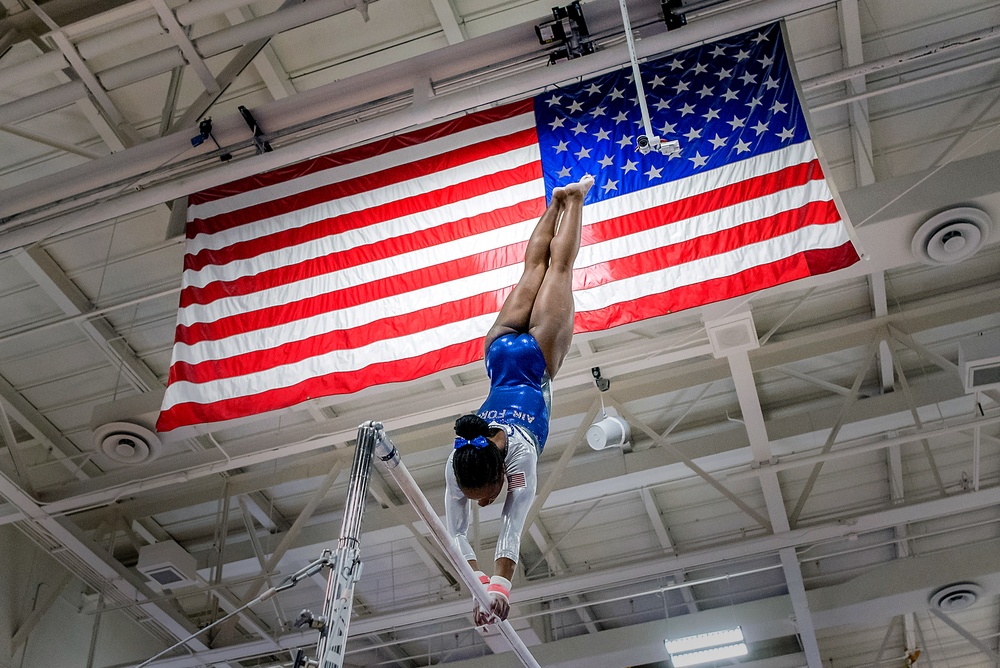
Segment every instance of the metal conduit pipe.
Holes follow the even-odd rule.
[[[85,98],[87,94],[86,86],[81,82],[76,81],[59,85],[36,94],[30,95],[0,106],[0,125],[9,125],[67,106]]]
[[[99,55],[161,35],[165,35],[166,31],[158,17],[148,17],[133,22],[121,27],[112,29],[90,38],[82,39],[74,44],[81,57],[87,60]]]
[[[223,14],[227,11],[252,4],[253,0],[194,0],[178,7],[174,11],[176,18],[181,25],[188,26],[199,20]]]
[[[124,27],[113,29],[93,37],[83,39],[75,43],[77,50],[85,60],[143,40],[166,32],[159,18],[155,16],[149,16],[135,21]],[[225,12],[252,4],[253,0],[194,0],[174,9],[174,15],[180,25],[187,27],[200,20],[224,14]]]
[[[199,53],[206,58],[240,47],[249,42],[345,12],[355,7],[351,0],[339,0],[335,2],[313,2],[278,11],[202,37],[193,41]],[[167,72],[185,63],[178,47],[172,47],[96,73],[103,86],[111,90]],[[76,44],[80,56],[86,59],[165,33],[159,18],[151,17],[137,20],[125,27],[114,29],[95,37],[81,40]],[[0,69],[0,88],[5,88],[26,80],[53,73],[70,65],[59,51],[52,51],[26,62]],[[223,3],[216,3],[212,0],[203,0],[196,8],[186,5],[177,10],[176,15],[181,25],[190,25],[193,21],[249,4],[249,0],[229,0]]]
[[[806,92],[907,63],[919,60],[939,54],[956,51],[960,52],[973,47],[977,47],[1000,37],[1000,26],[992,26],[985,29],[898,54],[809,79],[802,82],[802,90]]]
[[[130,84],[145,80],[188,64],[179,47],[172,47],[152,54],[134,59],[120,65],[112,67],[96,75],[102,86],[107,90],[114,90]]]
[[[34,213],[20,221],[13,216],[99,187],[100,182],[113,183],[131,176],[137,178],[163,163],[163,156],[178,154],[189,141],[188,132],[173,135],[8,190],[0,208],[0,218],[11,218],[0,232],[0,252],[33,243],[57,231],[67,232],[181,197],[200,190],[287,165],[409,127],[481,106],[516,97],[629,61],[623,45],[582,58],[438,97],[418,110],[412,108],[322,135],[244,161],[233,161],[204,172],[108,200],[85,209],[77,202],[72,212]],[[824,6],[835,0],[767,0],[744,11],[718,15],[687,26],[683,31],[665,32],[645,38],[637,45],[638,57],[647,57]],[[343,109],[343,96],[357,94],[357,78],[350,78],[267,104],[253,111],[275,129],[290,126],[289,118],[318,117]],[[224,128],[243,128],[243,119],[233,116],[227,119],[215,118],[216,135],[223,142]],[[391,78],[410,77],[397,72]],[[412,61],[415,69],[423,58]]]
[[[259,39],[270,37],[280,33],[352,10],[356,7],[351,0],[337,0],[333,2],[313,2],[301,4],[260,17],[204,36],[193,40],[196,49],[203,58],[208,58],[242,46]],[[96,73],[105,89],[112,90],[170,71],[175,67],[179,57],[182,65],[185,63],[178,47],[172,47]]]
[[[56,50],[41,55],[28,61],[5,67],[0,68],[0,89],[7,88],[21,82],[47,75],[69,66],[62,54]]]

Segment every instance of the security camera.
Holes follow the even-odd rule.
[[[639,135],[637,139],[637,149],[640,153],[647,154],[651,149],[651,142],[649,137],[645,135]]]

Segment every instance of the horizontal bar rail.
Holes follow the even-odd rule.
[[[365,422],[359,429],[359,443],[365,430],[373,431],[376,437],[375,454],[423,521],[427,524],[432,534],[442,549],[458,575],[483,609],[489,609],[490,603],[486,589],[475,575],[471,567],[459,550],[453,538],[416,483],[406,467],[400,459],[398,451],[384,430],[382,424],[377,422]],[[541,668],[508,620],[504,620],[496,626],[510,644],[515,654],[526,668]]]

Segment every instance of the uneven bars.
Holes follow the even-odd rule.
[[[444,551],[455,570],[483,609],[488,610],[490,606],[490,601],[485,588],[476,576],[468,562],[458,549],[453,539],[443,523],[400,459],[398,451],[385,432],[381,423],[369,421],[360,426],[358,439],[360,443],[363,430],[368,429],[375,431],[376,439],[375,454],[398,485],[419,516],[425,521],[439,545]],[[501,633],[508,641],[514,652],[526,668],[541,668],[508,620],[504,620],[497,625]]]

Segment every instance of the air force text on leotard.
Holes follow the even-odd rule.
[[[488,421],[493,420],[500,421],[504,419],[509,413],[510,419],[524,421],[530,424],[535,420],[535,416],[518,410],[512,410],[505,409],[501,410],[494,410],[480,411],[479,416]]]

